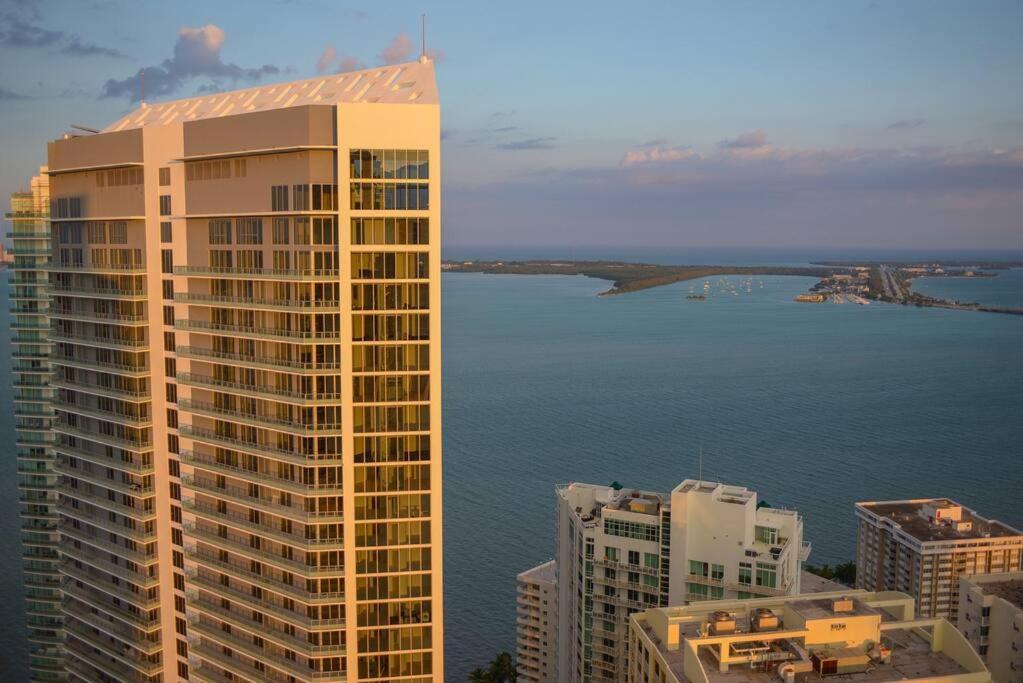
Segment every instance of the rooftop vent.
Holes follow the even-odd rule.
[[[853,603],[852,599],[845,597],[844,597],[833,600],[832,607],[833,612],[837,614],[842,613],[848,613],[853,611]]]

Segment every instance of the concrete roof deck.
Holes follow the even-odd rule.
[[[1016,580],[994,581],[979,583],[978,586],[987,594],[999,597],[1014,605],[1019,608],[1023,609],[1023,579],[1014,579]]]
[[[866,616],[879,615],[883,612],[858,599],[851,596],[852,610],[836,613],[833,609],[834,599],[811,599],[790,601],[785,604],[808,621],[818,619],[829,619],[853,616]]]
[[[981,517],[967,507],[962,506],[963,521],[972,522],[972,529],[965,531],[958,531],[953,526],[931,523],[919,514],[925,504],[947,507],[959,505],[947,498],[917,500],[874,502],[863,502],[856,504],[867,511],[897,523],[903,531],[923,542],[963,540],[1023,536],[1023,532],[997,521]]]

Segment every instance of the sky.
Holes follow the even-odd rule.
[[[427,12],[427,49],[436,61],[442,105],[445,246],[557,245],[659,247],[798,247],[1023,250],[1023,2],[874,0],[763,2],[482,2],[466,0],[373,3],[332,0],[249,0],[242,2],[118,0],[0,0],[0,194],[18,190],[45,159],[46,143],[76,124],[101,128],[127,112],[139,96],[139,73],[144,69],[148,102],[414,59],[419,53],[419,16]]]

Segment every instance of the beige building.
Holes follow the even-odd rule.
[[[164,681],[442,681],[443,671],[441,476],[440,217],[439,101],[432,62],[414,62],[139,107],[94,135],[70,135],[49,145],[52,240],[50,275],[56,470],[60,476],[60,542],[66,670],[75,680]]]
[[[557,654],[556,681],[624,681],[628,665],[627,623],[629,615],[648,608],[688,602],[794,594],[800,592],[801,566],[810,549],[803,541],[803,519],[795,512],[759,504],[756,493],[746,488],[686,479],[669,494],[607,486],[575,483],[557,489],[558,503],[556,639],[550,646]]]
[[[1023,680],[1023,572],[1018,572],[969,576],[960,578],[960,596],[957,626],[989,666],[994,683],[1017,683]]]
[[[816,681],[832,676],[854,683],[880,683],[884,681],[914,681],[932,683],[986,683],[992,680],[983,662],[963,636],[945,619],[915,617],[913,597],[897,592],[853,591],[695,604],[689,606],[651,609],[632,615],[629,625],[630,648],[633,652],[627,679],[630,683],[790,683]]]
[[[36,681],[58,681],[63,675],[61,643],[63,639],[60,590],[57,473],[54,466],[53,389],[50,385],[49,298],[47,290],[47,271],[51,257],[49,215],[49,180],[44,166],[38,176],[32,178],[29,191],[12,194],[10,212],[5,215],[12,223],[13,261],[9,292],[13,321],[11,327],[13,390],[22,546],[27,603],[26,608],[31,676]]]
[[[556,638],[556,606],[557,594],[556,561],[551,560],[518,575],[517,580],[517,636],[516,667],[519,681],[523,683],[556,683],[556,656],[554,650]]]
[[[917,600],[917,612],[923,616],[956,619],[959,601],[959,578],[964,575],[995,573],[1020,570],[1023,551],[1023,532],[997,521],[984,518],[972,510],[945,498],[856,503],[858,521],[856,586],[869,590],[897,590],[911,595]]]

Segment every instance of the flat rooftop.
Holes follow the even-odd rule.
[[[886,683],[892,681],[908,681],[969,673],[968,671],[945,653],[932,651],[928,640],[908,629],[885,630],[882,640],[893,649],[891,664],[874,663],[868,671],[859,673],[850,673],[828,677],[850,683]],[[709,683],[778,683],[778,676],[774,671],[760,672],[746,666],[733,665],[728,672],[719,672],[717,660],[708,647],[699,650],[699,660]],[[671,670],[680,681],[691,681],[684,674],[684,649],[666,650],[648,625],[644,623],[642,628],[655,644]],[[821,679],[817,672],[796,674],[795,680],[799,683],[819,683]],[[796,657],[798,652],[785,640],[774,642],[774,649],[778,651],[789,651]]]
[[[1015,580],[996,581],[979,583],[978,586],[987,594],[1001,598],[1014,605],[1018,608],[1023,609],[1023,579],[1013,579]]]
[[[921,542],[948,541],[1023,536],[1023,532],[997,521],[981,517],[967,507],[962,506],[949,499],[938,499],[874,502],[861,502],[856,505],[864,510],[897,523],[901,529]],[[962,521],[971,523],[972,528],[960,531],[951,525],[932,523],[920,514],[925,504],[941,508],[957,506],[962,507]]]
[[[554,582],[556,579],[556,560],[549,561],[519,574],[518,579],[526,581],[533,581]]]
[[[853,609],[837,613],[833,610],[834,599],[811,599],[797,600],[786,602],[788,606],[808,621],[819,619],[832,619],[837,617],[854,616],[863,616],[880,615],[881,611],[852,596],[850,600]]]

